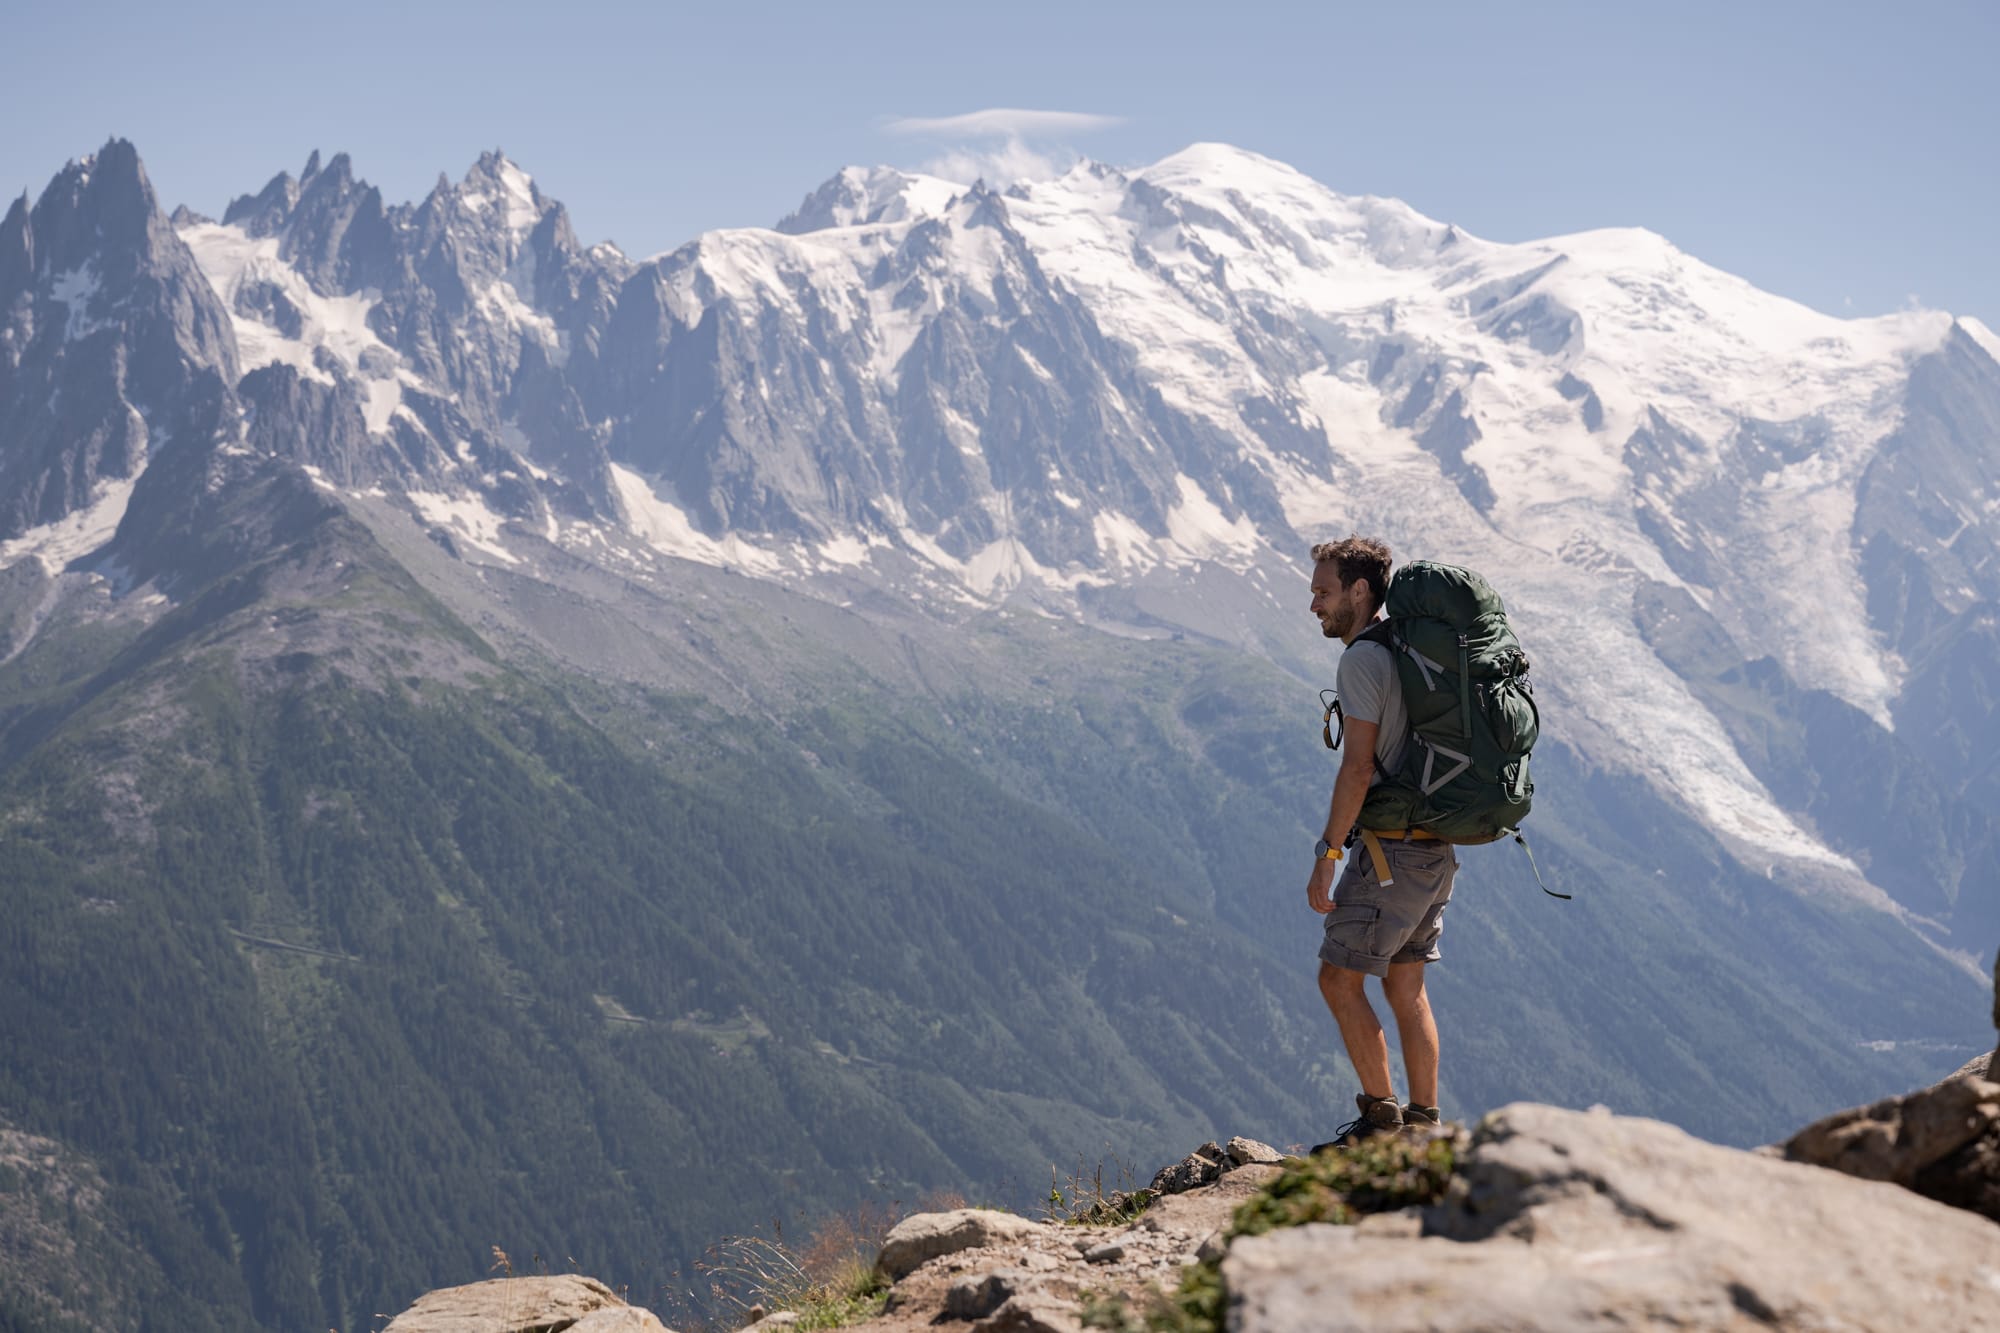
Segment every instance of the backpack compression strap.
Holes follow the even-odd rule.
[[[1513,840],[1520,845],[1529,858],[1531,868],[1543,892],[1551,897],[1566,901],[1573,901],[1573,895],[1561,893],[1548,889],[1539,872],[1539,868],[1523,835],[1516,830]]]

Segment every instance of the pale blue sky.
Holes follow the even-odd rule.
[[[895,134],[892,121],[1010,107],[1116,116],[1115,126],[1030,139],[1029,150],[1143,165],[1197,140],[1224,140],[1284,160],[1342,192],[1387,194],[1485,237],[1512,241],[1605,225],[1647,225],[1695,256],[1833,313],[1881,313],[1911,299],[2000,325],[2000,266],[1992,260],[2000,198],[1999,3],[1440,3],[1316,4],[873,3],[657,5],[588,0],[557,4],[356,3],[302,6],[234,0],[46,5],[13,0],[1,24],[0,79],[10,112],[0,143],[0,189],[37,193],[62,164],[116,134],[135,141],[164,200],[212,214],[316,148],[345,151],[391,201],[421,198],[441,169],[457,178],[482,148],[501,146],[569,207],[581,237],[649,255],[715,226],[770,225],[843,164],[918,166],[954,150],[995,151],[1003,141]]]

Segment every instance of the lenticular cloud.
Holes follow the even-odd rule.
[[[1017,138],[1058,137],[1107,129],[1124,123],[1124,117],[1080,112],[1005,108],[991,108],[948,117],[902,117],[888,121],[887,132],[902,135],[938,137]]]

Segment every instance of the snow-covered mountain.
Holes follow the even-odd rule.
[[[1489,243],[1390,200],[1342,196],[1277,162],[1225,145],[1198,145],[1137,171],[1084,162],[1060,178],[997,191],[879,168],[838,173],[775,230],[718,231],[638,264],[606,244],[587,250],[522,169],[496,153],[414,205],[386,206],[339,155],[231,203],[219,224],[183,212],[163,228],[130,147],[113,143],[0,225],[6,554],[71,559],[114,520],[150,455],[127,438],[198,382],[225,401],[211,427],[229,450],[287,457],[379,522],[400,511],[466,563],[529,573],[578,559],[640,579],[672,580],[678,559],[724,567],[842,600],[885,593],[945,618],[1011,600],[1127,634],[1196,630],[1316,671],[1297,632],[1306,544],[1351,530],[1385,534],[1399,553],[1466,562],[1496,577],[1533,645],[1551,732],[1597,767],[1639,775],[1760,867],[1785,865],[1887,907],[1851,831],[1829,832],[1784,798],[1660,638],[1693,622],[1739,664],[1768,658],[1790,689],[1835,696],[1884,733],[1913,718],[1918,752],[1956,753],[1951,790],[1992,776],[1962,717],[1934,716],[1940,692],[1991,686],[1992,605],[2000,601],[2000,336],[1932,310],[1845,321],[1762,292],[1642,230],[1599,231],[1520,244]],[[120,221],[87,251],[92,209]]]
[[[114,141],[0,220],[0,823],[13,951],[0,960],[0,1130],[32,1145],[61,1226],[0,1257],[0,1325],[61,1307],[83,1322],[348,1327],[508,1248],[609,1256],[636,1281],[788,1200],[813,1208],[952,1184],[995,1198],[1085,1144],[1141,1154],[1222,1131],[1314,1142],[1352,1087],[1310,980],[1317,925],[1298,892],[1332,772],[1314,696],[1334,662],[1306,609],[1307,545],[1354,530],[1487,571],[1515,611],[1543,710],[1531,835],[1555,905],[1514,849],[1470,850],[1434,997],[1451,1033],[1444,1096],[1467,1114],[1523,1097],[1633,1109],[1746,1144],[1942,1072],[1990,1045],[1978,961],[2000,934],[2000,339],[1935,311],[1839,321],[1760,292],[1637,230],[1496,245],[1386,200],[1344,197],[1253,153],[1202,145],[1138,171],[1095,165],[1002,191],[882,169],[841,171],[774,229],[716,232],[643,262],[576,240],[562,208],[497,152],[415,204],[386,204],[341,155],[277,177],[210,219],[161,211],[133,148]],[[97,1256],[89,1282],[45,1281],[55,1253]]]

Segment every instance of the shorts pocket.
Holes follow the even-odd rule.
[[[1377,961],[1385,957],[1379,947],[1382,927],[1380,906],[1364,902],[1344,903],[1336,901],[1326,921],[1324,932],[1326,941],[1353,955]]]
[[[1440,872],[1453,861],[1451,844],[1429,840],[1405,842],[1397,840],[1383,843],[1385,855],[1395,872],[1406,871],[1415,875],[1428,875]]]

